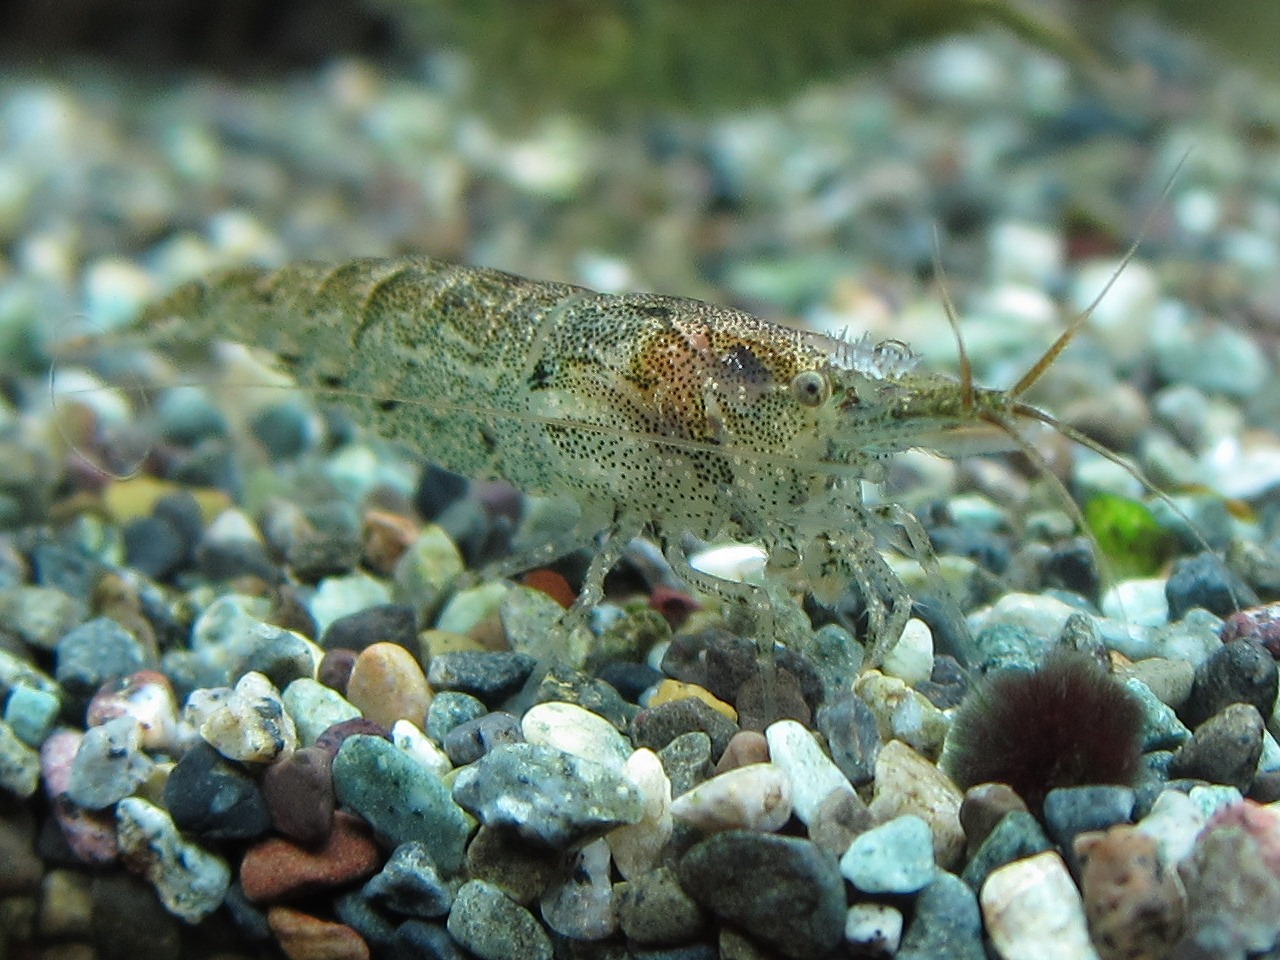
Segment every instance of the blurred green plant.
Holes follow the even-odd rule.
[[[1155,575],[1175,551],[1177,544],[1175,535],[1161,524],[1155,515],[1145,504],[1116,494],[1098,493],[1088,499],[1082,508],[1086,524],[1111,568],[1109,573],[1120,579]]]

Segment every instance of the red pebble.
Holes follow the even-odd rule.
[[[1226,620],[1219,635],[1224,643],[1242,639],[1253,639],[1264,647],[1274,657],[1280,660],[1280,604],[1273,603],[1254,607],[1232,614]]]
[[[353,815],[337,812],[334,818],[333,828],[322,847],[312,850],[282,838],[270,838],[252,846],[241,861],[240,880],[246,897],[252,902],[273,902],[347,884],[372,875],[381,867],[383,858],[367,824]]]
[[[524,585],[545,593],[566,609],[572,606],[576,598],[576,594],[564,576],[550,569],[542,568],[527,572],[520,580]]]
[[[370,952],[367,944],[354,929],[346,925],[325,920],[288,907],[274,906],[267,913],[268,925],[285,955],[291,960],[369,960]]]
[[[659,585],[652,590],[649,600],[649,605],[666,619],[673,629],[681,627],[692,613],[701,606],[688,594],[664,585]]]

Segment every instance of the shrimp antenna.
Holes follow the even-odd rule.
[[[1182,168],[1190,155],[1189,147],[1179,159],[1163,188],[1159,197],[1142,220],[1136,238],[1126,251],[1117,267],[1102,288],[1085,309],[1074,317],[1063,332],[1036,362],[1006,393],[1011,398],[1020,397],[1035,384],[1052,365],[1088,321],[1097,307],[1113,287],[1123,272],[1134,258],[1149,229],[1154,216],[1163,207]]]
[[[950,295],[942,264],[940,238],[936,222],[933,227],[933,255],[935,270],[939,278],[939,285],[945,313],[956,343],[962,393],[962,402],[965,409],[970,411],[976,405],[971,363],[964,342],[955,305]]]

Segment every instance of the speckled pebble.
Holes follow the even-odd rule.
[[[437,742],[441,743],[449,732],[460,724],[484,715],[489,710],[482,701],[472,695],[456,691],[441,691],[434,696],[427,711],[424,731]]]
[[[445,737],[442,746],[451,763],[460,766],[472,763],[500,745],[523,742],[520,719],[508,712],[496,711],[465,722],[453,728]]]
[[[550,746],[570,754],[599,763],[620,772],[633,750],[631,744],[606,720],[575,704],[552,701],[536,704],[527,710],[519,722],[525,742]]]
[[[1263,718],[1251,703],[1233,703],[1200,724],[1191,737],[1177,752],[1169,769],[1172,776],[1200,779],[1213,783],[1231,785],[1245,793],[1253,781],[1261,754],[1264,729]]]
[[[328,751],[317,747],[305,747],[280,759],[266,770],[261,783],[272,826],[284,836],[305,844],[316,844],[330,833],[336,803],[331,770],[332,757]]]
[[[387,728],[392,727],[397,720],[406,719],[419,726],[423,725],[431,699],[431,691],[421,667],[406,648],[390,642],[378,642],[365,647],[358,655],[349,678],[346,693],[347,700],[367,717]]]
[[[522,743],[500,745],[473,764],[461,770],[454,781],[453,796],[457,803],[474,813],[487,826],[506,826],[528,839],[554,847],[565,847],[580,840],[601,835],[616,826],[639,822],[644,812],[639,791],[625,778],[606,767],[545,746]]]
[[[702,933],[706,925],[706,917],[699,905],[683,889],[674,870],[668,867],[660,867],[633,879],[615,885],[615,900],[619,925],[629,940],[638,945],[656,947],[686,943]]]
[[[55,694],[20,683],[10,691],[4,708],[3,721],[17,738],[29,747],[38,748],[52,730],[62,704]],[[0,786],[5,782],[4,774],[0,773]],[[0,770],[5,762],[0,758]],[[5,753],[0,748],[0,757]]]
[[[699,730],[678,735],[656,753],[669,780],[673,798],[682,795],[704,780],[710,773],[711,767],[712,745],[707,735]]]
[[[100,617],[74,628],[57,642],[55,679],[70,696],[85,703],[107,681],[126,676],[152,665],[144,647],[135,637],[110,618]]]
[[[983,944],[982,920],[976,894],[961,880],[950,873],[939,873],[933,881],[919,893],[914,902],[914,915],[904,935],[896,960],[939,960],[945,956],[949,960],[985,960],[987,954]]]
[[[1193,851],[1178,869],[1186,892],[1185,924],[1182,943],[1174,948],[1195,952],[1187,955],[1237,957],[1271,950],[1280,938],[1280,879],[1265,863],[1260,846],[1241,825],[1224,825],[1206,829],[1197,839]]]
[[[609,847],[604,839],[598,839],[584,845],[572,854],[570,863],[557,881],[551,884],[543,893],[540,900],[540,914],[552,932],[573,941],[599,941],[611,936],[618,928],[611,877],[611,856]]]
[[[854,693],[867,704],[876,720],[879,736],[884,741],[898,739],[930,759],[935,759],[940,755],[949,727],[949,719],[921,693],[909,687],[902,680],[869,669],[854,682]]]
[[[1276,702],[1280,676],[1276,661],[1264,647],[1252,640],[1237,640],[1222,645],[1196,668],[1192,690],[1180,712],[1183,719],[1193,730],[1202,722],[1233,703],[1250,703],[1265,717],[1269,717]]]
[[[710,738],[712,756],[718,758],[738,728],[730,719],[696,698],[683,698],[644,710],[637,714],[632,724],[631,739],[636,746],[660,751],[680,735],[692,732],[702,732]]]
[[[675,799],[671,807],[671,815],[706,832],[735,829],[771,832],[778,830],[790,819],[792,808],[792,780],[781,766],[774,763],[757,763],[733,769],[705,780]]]
[[[240,865],[239,879],[245,896],[252,902],[267,903],[333,890],[370,876],[381,867],[383,857],[364,820],[339,811],[335,816],[332,830],[319,846],[305,847],[286,839],[270,836],[247,849]]]
[[[183,832],[204,840],[242,840],[253,839],[265,833],[271,824],[266,802],[255,780],[242,768],[221,756],[213,747],[200,742],[184,755],[169,774],[164,787],[165,807],[176,825]]]
[[[363,887],[362,895],[376,906],[405,916],[431,919],[446,916],[453,902],[453,890],[441,877],[426,845],[416,840],[397,847],[380,872],[371,878]]]
[[[870,806],[872,812],[880,822],[905,813],[913,813],[925,820],[931,828],[936,863],[947,870],[959,862],[965,846],[965,837],[959,821],[959,811],[963,796],[958,787],[938,768],[900,741],[890,741],[881,750],[877,760],[874,794]]]
[[[200,922],[221,905],[231,879],[230,869],[222,859],[194,844],[184,841],[168,815],[161,809],[140,798],[130,797],[121,801],[116,808],[119,850],[122,860],[134,871],[152,883],[167,910],[190,923]]]
[[[230,689],[197,690],[190,696],[184,709],[184,718],[196,728],[202,738],[229,759],[247,762],[267,763],[297,748],[299,744],[296,728],[276,689],[264,675],[248,672]]]
[[[868,830],[856,837],[840,860],[840,869],[843,876],[858,889],[869,894],[908,894],[917,892],[933,880],[936,870],[933,854],[932,837],[928,824],[913,814],[904,814]]]
[[[876,716],[868,705],[854,693],[849,692],[822,705],[817,712],[816,725],[827,741],[833,761],[853,786],[859,787],[871,782],[874,776],[876,758],[882,745]]]
[[[471,694],[489,705],[497,705],[520,689],[532,673],[537,661],[526,654],[514,652],[460,651],[433,656],[428,666],[427,677],[432,688],[438,690],[453,690]]]
[[[1080,882],[1090,934],[1103,960],[1156,960],[1167,956],[1181,930],[1183,917],[1182,889],[1174,870],[1164,868],[1159,859],[1155,840],[1128,825],[1118,825],[1106,831],[1080,834],[1074,841],[1074,853],[1082,866]]]
[[[980,891],[980,903],[988,934],[1002,960],[1097,960],[1098,956],[1091,943],[1080,895],[1062,859],[1056,852],[1050,851],[1016,861],[994,870]]]
[[[136,721],[129,717],[121,717],[87,731],[75,755],[66,792],[71,801],[88,810],[103,809],[133,793],[151,775],[153,763],[141,749],[141,731]]]
[[[448,931],[459,944],[482,960],[551,960],[553,950],[549,936],[532,914],[492,885],[480,880],[469,880],[459,891],[447,923]]]
[[[786,957],[800,960],[829,953],[842,938],[846,913],[844,883],[834,864],[811,842],[799,838],[744,831],[725,831],[714,835],[691,848],[679,862],[679,876],[684,889],[708,910]]]
[[[416,840],[425,844],[438,867],[446,874],[456,873],[462,865],[466,841],[473,829],[473,821],[453,800],[448,789],[435,774],[420,765],[382,737],[356,734],[346,739],[333,762],[333,779],[337,801],[369,822],[379,836],[394,846]]]
[[[90,727],[121,716],[129,716],[137,721],[141,729],[143,748],[150,751],[168,751],[178,745],[181,738],[178,728],[179,713],[174,690],[168,678],[158,671],[145,670],[107,683],[95,693],[89,702],[86,712],[86,722]]]
[[[312,679],[302,678],[289,683],[282,695],[282,700],[296,727],[300,744],[306,746],[314,745],[317,739],[334,724],[360,716],[360,711],[336,691]]]
[[[844,939],[854,951],[862,955],[887,956],[894,954],[900,946],[904,922],[902,911],[888,904],[870,902],[854,903],[847,912],[844,930]]]
[[[819,809],[808,829],[809,838],[822,849],[837,860],[846,852],[855,838],[874,825],[875,821],[867,805],[856,793],[850,794],[837,792],[828,796]]]

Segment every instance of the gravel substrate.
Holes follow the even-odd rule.
[[[1106,83],[1083,82],[1053,57],[996,34],[959,37],[903,54],[871,74],[750,111],[696,119],[654,114],[603,130],[571,116],[538,117],[507,133],[469,107],[466,61],[439,55],[417,79],[346,60],[315,74],[242,86],[198,76],[151,78],[74,68],[54,76],[0,75],[0,670],[0,958],[160,960],[286,954],[291,960],[637,958],[1240,958],[1280,951],[1280,512],[1280,404],[1273,349],[1280,316],[1280,92],[1145,20],[1117,20]],[[819,329],[909,342],[934,369],[959,367],[935,272],[935,243],[978,383],[1011,385],[1109,281],[1139,229],[1142,245],[1030,399],[1133,464],[1168,496],[1153,496],[1134,472],[1057,434],[1028,432],[1052,481],[1025,456],[954,461],[909,452],[867,496],[908,504],[932,536],[946,596],[914,556],[890,561],[917,600],[916,615],[878,669],[865,668],[863,603],[852,594],[830,609],[804,597],[768,618],[787,642],[762,664],[751,619],[686,589],[649,545],[633,543],[585,626],[565,617],[589,558],[575,555],[515,582],[483,576],[487,563],[556,529],[561,518],[498,483],[469,484],[360,429],[340,410],[288,389],[243,351],[165,358],[112,334],[157,294],[218,267],[419,251],[608,291],[647,289],[729,303]],[[740,551],[714,550],[704,563],[723,573],[753,562]]]

